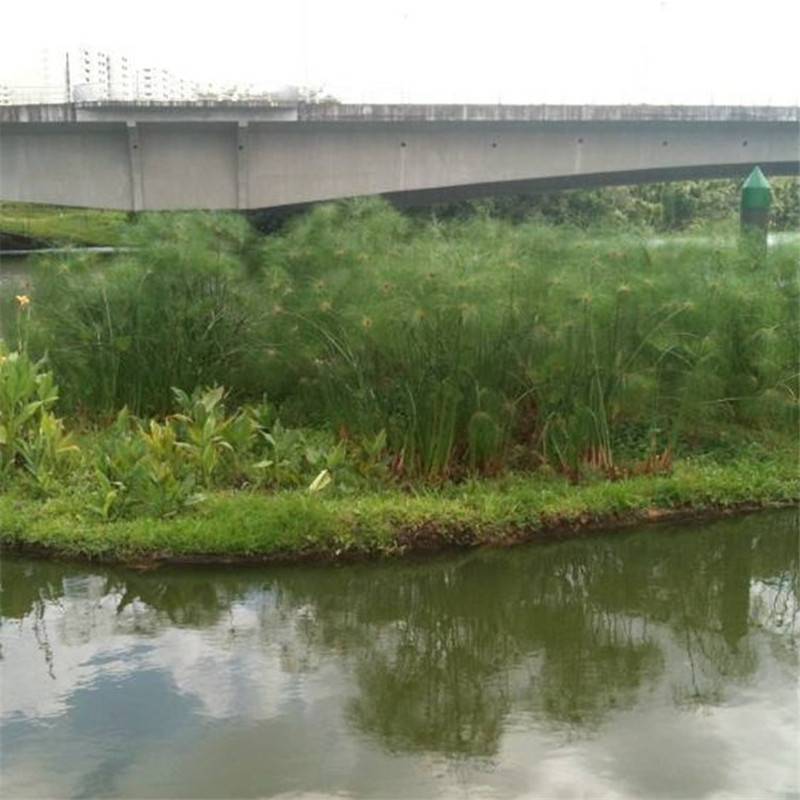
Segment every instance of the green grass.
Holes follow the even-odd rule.
[[[140,518],[109,523],[99,522],[87,513],[80,494],[36,502],[12,492],[0,497],[0,543],[7,547],[43,549],[57,555],[116,560],[176,559],[195,557],[280,560],[308,557],[331,558],[394,554],[453,545],[469,546],[534,540],[555,529],[607,525],[656,519],[679,512],[699,513],[729,509],[783,505],[800,500],[800,485],[796,452],[780,450],[768,458],[746,455],[722,464],[709,459],[687,459],[678,463],[670,476],[643,476],[614,482],[593,480],[576,486],[556,477],[509,475],[503,479],[476,481],[408,494],[397,490],[373,491],[351,497],[318,495],[296,490],[269,494],[241,491],[214,492],[200,508],[173,518]]]
[[[4,202],[0,204],[0,232],[19,235],[45,241],[54,245],[82,245],[111,246],[119,244],[129,217],[125,212],[57,207],[34,204]]]

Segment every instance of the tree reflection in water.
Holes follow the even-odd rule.
[[[767,635],[775,658],[795,665],[798,612],[798,530],[794,514],[778,514],[685,528],[657,527],[646,531],[499,551],[486,551],[425,561],[342,567],[251,569],[161,569],[144,572],[12,559],[3,565],[2,613],[4,620],[40,624],[43,608],[89,591],[88,580],[120,630],[151,636],[167,628],[203,628],[221,623],[241,602],[257,609],[259,634],[264,646],[279,645],[284,672],[311,672],[331,658],[354,679],[355,693],[345,703],[351,725],[395,751],[490,757],[497,753],[504,727],[526,720],[528,724],[558,726],[567,731],[593,731],[610,713],[635,706],[643,693],[668,686],[668,701],[684,708],[724,702],[727,685],[748,680],[760,666],[755,636]],[[275,632],[291,617],[293,635],[275,642]],[[52,660],[51,643],[44,642],[43,653]],[[77,590],[75,574],[85,581]],[[92,636],[91,624],[81,635]]]

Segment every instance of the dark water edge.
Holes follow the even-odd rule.
[[[796,511],[782,511],[708,523],[671,525],[507,550],[480,550],[429,559],[329,567],[165,567],[149,570],[3,556],[0,594],[2,661],[0,736],[3,797],[330,797],[786,797],[799,790],[796,745],[800,722],[797,704],[800,538]]]

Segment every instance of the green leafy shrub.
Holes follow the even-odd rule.
[[[100,441],[94,464],[94,474],[97,486],[92,510],[104,519],[138,515],[169,516],[201,500],[196,472],[186,451],[181,447],[174,427],[168,423],[160,423],[153,419],[146,423],[133,418],[125,408]]]
[[[72,439],[64,432],[62,423],[51,411],[58,398],[58,390],[51,372],[45,369],[45,361],[34,362],[25,352],[8,352],[0,342],[0,485],[8,482],[15,471],[22,469],[31,477],[35,485],[44,492],[51,491],[58,476],[75,449]]]
[[[262,457],[252,465],[251,474],[256,485],[272,488],[295,488],[308,485],[323,471],[327,471],[332,477],[340,476],[346,463],[346,451],[343,443],[335,443],[332,436],[321,432],[287,428],[278,419],[269,430],[258,431],[263,442]]]
[[[94,492],[91,507],[93,512],[105,519],[143,515],[164,517],[203,501],[202,491],[231,487],[281,489],[313,486],[315,492],[333,483],[346,486],[358,479],[358,471],[350,467],[345,444],[334,442],[330,434],[286,428],[273,415],[267,404],[243,407],[229,416],[224,407],[225,390],[221,387],[198,389],[189,394],[178,389],[173,390],[179,411],[163,420],[135,418],[124,408],[96,440],[93,459]]]
[[[172,416],[180,440],[178,446],[185,449],[192,463],[199,473],[202,485],[209,487],[213,484],[214,476],[224,464],[226,456],[234,473],[240,472],[243,458],[250,452],[258,424],[246,413],[241,410],[232,416],[226,416],[223,401],[226,392],[222,386],[210,389],[196,389],[191,395],[177,388],[172,389],[180,412]]]

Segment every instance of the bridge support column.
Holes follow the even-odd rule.
[[[131,188],[131,201],[132,211],[137,212],[143,210],[144,206],[143,187],[143,176],[140,145],[138,128],[136,122],[128,121],[126,125],[128,144],[130,170]]]
[[[249,130],[247,122],[238,122],[236,139],[237,149],[237,209],[247,209],[249,202],[249,190],[248,163],[249,159],[248,136]]]

